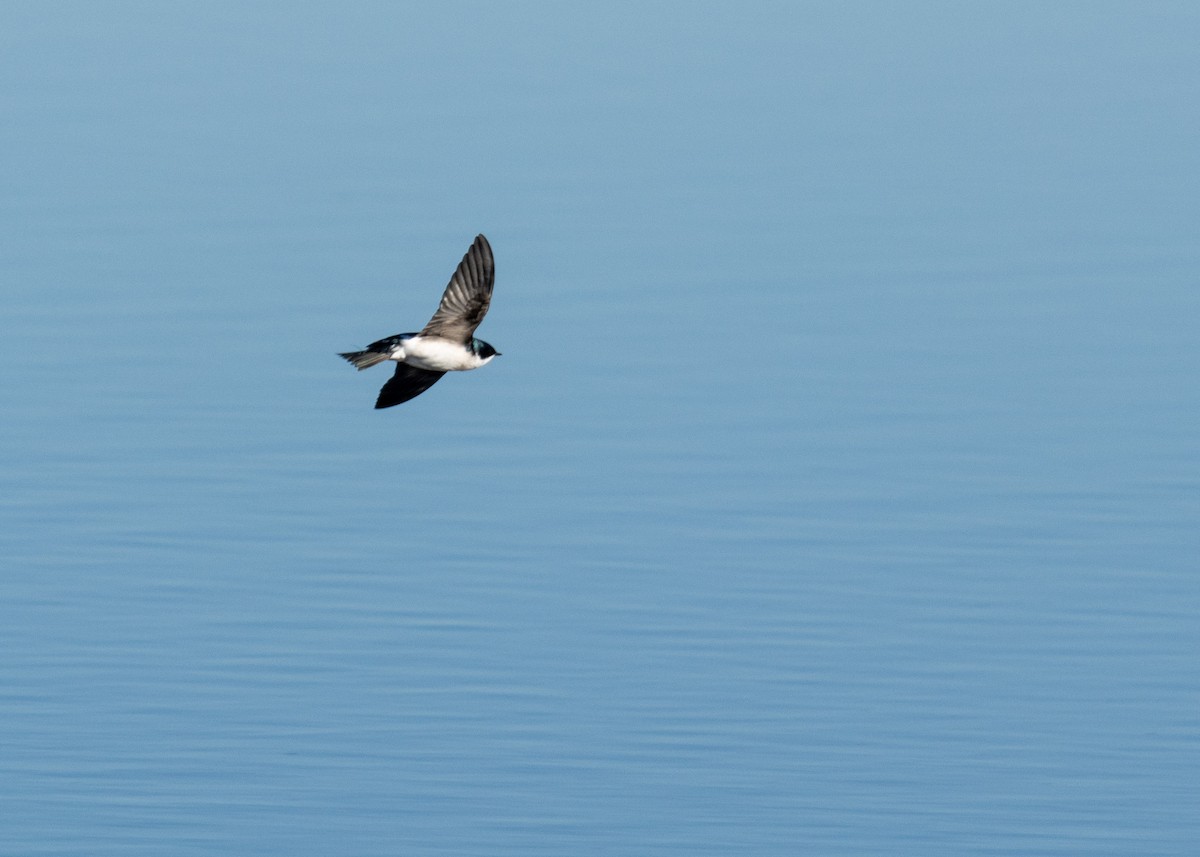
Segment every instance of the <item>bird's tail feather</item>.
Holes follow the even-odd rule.
[[[387,360],[387,356],[381,353],[369,350],[364,351],[341,353],[339,355],[355,366],[360,371],[378,364]]]

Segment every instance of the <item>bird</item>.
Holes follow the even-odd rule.
[[[473,336],[488,310],[494,285],[494,261],[491,248],[484,235],[478,234],[446,286],[436,313],[420,332],[398,334],[373,342],[363,350],[338,354],[361,371],[389,359],[397,363],[394,375],[382,387],[375,405],[376,409],[388,408],[409,401],[427,390],[449,371],[465,371],[479,368],[501,354],[491,345]]]

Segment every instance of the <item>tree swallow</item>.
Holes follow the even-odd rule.
[[[494,261],[489,243],[482,234],[477,236],[460,263],[444,292],[439,307],[427,325],[418,333],[403,333],[373,342],[362,351],[339,354],[361,371],[389,359],[397,362],[395,373],[381,390],[374,408],[382,409],[406,402],[427,390],[447,372],[476,369],[486,364],[499,354],[493,346],[472,336],[489,308],[494,282]]]

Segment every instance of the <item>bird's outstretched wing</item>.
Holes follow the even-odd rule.
[[[419,335],[424,336],[436,336],[458,342],[469,343],[477,327],[485,316],[489,306],[494,284],[494,262],[491,248],[486,238],[482,234],[477,236],[456,270],[444,292],[438,309]]]
[[[382,387],[375,405],[376,409],[386,408],[406,402],[426,391],[443,376],[444,372],[426,370],[403,363],[397,363],[393,377]]]

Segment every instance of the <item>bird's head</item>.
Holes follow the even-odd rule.
[[[490,344],[479,339],[473,338],[471,342],[471,350],[485,363],[496,356],[500,356],[500,353]]]

